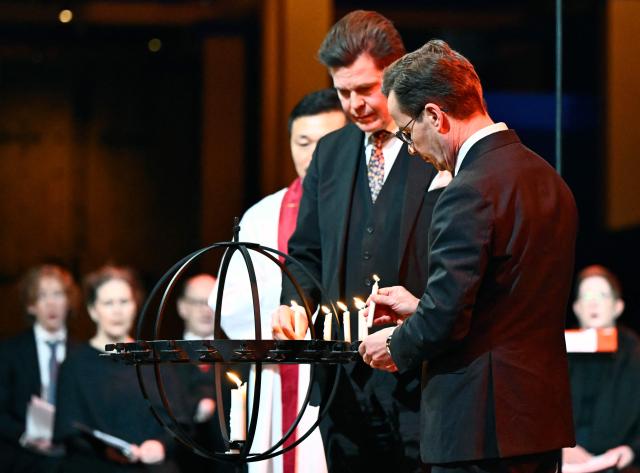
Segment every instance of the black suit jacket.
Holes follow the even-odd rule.
[[[2,358],[0,373],[0,435],[4,441],[17,444],[19,438],[24,431],[26,409],[32,395],[41,396],[41,383],[34,331],[31,329],[3,342],[0,351]]]
[[[323,423],[322,432],[330,471],[366,471],[395,468],[399,471],[414,471],[418,469],[419,450],[418,439],[419,388],[418,369],[392,374],[374,370],[360,361],[345,366],[347,376],[343,376],[333,405]],[[352,198],[355,190],[358,169],[364,156],[364,134],[353,123],[319,140],[304,182],[304,190],[295,231],[289,241],[288,251],[322,284],[330,301],[352,302],[345,299],[345,266]],[[397,230],[400,241],[397,252],[378,247],[376,251],[392,260],[397,270],[397,280],[418,295],[424,290],[428,248],[426,232],[430,224],[433,206],[441,190],[426,192],[436,173],[435,169],[421,160],[408,156],[407,147],[403,146],[396,159],[407,160],[405,191],[401,201],[393,203],[393,211],[401,213],[401,225]],[[310,277],[295,264],[287,263],[287,267],[296,278],[313,308],[320,300],[320,295]],[[287,278],[283,277],[282,303],[288,305],[290,300],[299,298]],[[332,376],[325,370],[318,370],[322,386],[324,376]],[[321,336],[321,316],[316,322],[317,336]]]
[[[343,295],[345,250],[352,197],[358,165],[363,156],[364,133],[352,123],[326,136],[319,141],[303,184],[303,194],[295,232],[290,239],[288,247],[289,254],[299,260],[304,266],[322,285],[331,301],[339,300]],[[420,293],[424,287],[424,271],[428,249],[426,238],[416,238],[416,230],[420,235],[430,224],[431,211],[423,212],[424,219],[418,219],[424,206],[433,206],[440,191],[426,192],[430,183],[437,173],[434,168],[418,158],[411,158],[404,145],[396,159],[409,159],[404,202],[398,202],[398,212],[402,212],[402,223],[398,233],[400,239],[399,254],[388,256],[396,259],[399,275],[403,276],[402,283]],[[296,264],[287,264],[288,269],[294,274],[313,306],[319,302],[320,296],[312,280]],[[284,276],[281,303],[288,305],[290,300],[298,298],[293,285]]]
[[[39,366],[34,332],[32,328],[14,337],[0,342],[0,448],[5,456],[14,456],[21,448],[18,443],[20,437],[25,430],[26,424],[26,410],[32,395],[41,396],[41,386]],[[67,346],[67,356],[71,348],[68,341]]]
[[[573,275],[577,213],[571,192],[552,167],[521,143],[515,132],[509,130],[486,136],[473,146],[462,163],[460,171],[442,194],[435,207],[430,237],[431,244],[427,286],[416,312],[392,335],[391,355],[400,369],[428,360],[428,375],[422,392],[421,419],[421,456],[426,463],[443,463],[520,455],[556,449],[574,444],[566,350],[564,341],[565,313]]]

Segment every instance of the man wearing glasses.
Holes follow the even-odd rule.
[[[402,40],[390,21],[375,12],[355,11],[338,21],[327,34],[319,51],[319,58],[328,68],[343,108],[352,123],[320,140],[307,173],[296,230],[289,242],[289,254],[299,260],[322,284],[332,302],[343,301],[354,315],[353,297],[365,299],[371,291],[372,277],[375,273],[387,284],[402,284],[420,295],[426,282],[427,236],[433,206],[447,178],[434,179],[438,174],[431,165],[409,156],[406,146],[392,135],[396,128],[388,112],[386,98],[381,91],[383,68],[405,53]],[[417,368],[397,375],[375,371],[360,361],[346,367],[338,393],[322,429],[329,470],[338,472],[419,471],[418,444],[419,377]],[[273,317],[274,338],[295,338],[290,300],[302,302],[287,279],[283,277],[282,304]],[[295,265],[287,265],[305,291],[311,307],[326,304],[309,278]],[[352,317],[351,334],[357,334],[356,317]],[[336,330],[333,337],[342,339],[342,330]]]
[[[373,367],[388,371],[401,370],[429,362],[421,396],[421,456],[433,473],[532,472],[559,472],[560,448],[574,445],[574,439],[564,333],[566,308],[571,288],[577,220],[575,202],[569,188],[549,164],[522,144],[515,132],[502,123],[494,123],[485,109],[480,81],[471,63],[441,40],[432,40],[415,52],[406,55],[386,69],[382,89],[388,96],[390,113],[415,152],[438,168],[450,170],[454,177],[435,205],[431,227],[428,282],[420,300],[400,286],[383,288],[372,299],[377,303],[376,318],[381,322],[402,322],[399,326],[384,329],[369,336],[359,347],[364,361]]]

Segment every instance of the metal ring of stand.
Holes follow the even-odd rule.
[[[311,311],[300,286],[284,264],[274,255],[281,256],[286,261],[297,265],[319,290],[323,300],[329,302],[333,313],[337,314],[334,304],[327,298],[321,285],[298,260],[282,252],[255,243],[238,241],[239,226],[236,218],[234,228],[234,240],[230,242],[219,242],[193,252],[180,260],[162,276],[149,295],[142,309],[136,332],[138,342],[108,346],[107,350],[116,350],[106,355],[135,365],[140,388],[154,416],[172,435],[196,454],[209,459],[234,463],[238,469],[245,463],[272,458],[293,449],[310,435],[326,414],[335,396],[339,383],[341,369],[336,365],[333,386],[325,388],[318,418],[308,430],[285,448],[277,450],[293,433],[301,420],[309,401],[313,384],[316,379],[316,364],[337,364],[352,361],[357,357],[357,342],[350,344],[339,341],[328,342],[315,339],[315,329],[312,322]],[[164,362],[194,362],[193,344],[202,343],[196,361],[213,363],[215,367],[215,376],[218,418],[223,439],[228,448],[237,452],[214,452],[196,443],[179,424],[167,398],[159,366]],[[194,341],[158,340],[161,325],[169,298],[181,276],[198,258],[217,248],[225,248],[219,278],[215,315],[214,334],[216,341]],[[260,398],[262,363],[307,363],[311,364],[309,385],[301,408],[294,422],[280,440],[265,452],[249,453],[256,431]],[[262,339],[258,288],[254,269],[248,250],[262,254],[278,266],[294,286],[305,309],[312,340],[276,341]],[[236,341],[232,340],[217,340],[224,335],[220,325],[220,314],[224,292],[224,286],[230,261],[235,251],[240,251],[246,265],[250,281],[254,312],[255,340]],[[255,363],[255,379],[253,385],[253,403],[245,442],[231,443],[229,439],[222,394],[220,361],[229,361],[229,348],[232,352],[231,361]],[[157,390],[167,415],[161,415],[150,400],[147,387],[142,375],[141,365],[153,364]],[[141,341],[144,321],[154,299],[166,285],[159,304],[153,326],[153,341]],[[222,357],[225,345],[227,350]]]

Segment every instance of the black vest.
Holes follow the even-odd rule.
[[[356,175],[356,180],[350,208],[345,256],[344,280],[344,291],[339,298],[348,305],[353,314],[357,312],[353,304],[353,296],[366,300],[371,291],[373,273],[382,279],[380,285],[386,287],[399,284],[398,274],[400,250],[399,229],[401,224],[408,160],[399,154],[379,194],[375,204],[372,203],[367,174],[366,159],[361,159]],[[356,317],[352,317],[352,328]]]

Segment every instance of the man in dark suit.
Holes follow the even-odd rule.
[[[388,95],[390,111],[402,137],[416,153],[439,168],[451,170],[455,175],[435,206],[430,234],[428,282],[420,300],[399,287],[383,288],[373,299],[378,305],[376,314],[381,322],[405,321],[397,327],[384,329],[368,337],[359,348],[365,362],[383,370],[405,369],[429,361],[421,405],[421,456],[434,472],[554,472],[558,466],[560,449],[574,444],[564,333],[566,307],[571,287],[577,219],[575,204],[570,190],[550,165],[526,147],[504,123],[494,123],[485,110],[480,81],[470,62],[442,41],[432,40],[420,49],[401,58],[385,71],[383,90]]]
[[[330,301],[342,301],[352,306],[354,296],[365,299],[371,291],[372,277],[375,273],[387,284],[404,284],[418,295],[424,287],[427,250],[425,235],[429,227],[433,205],[441,191],[435,189],[447,184],[448,173],[438,174],[431,165],[409,157],[406,146],[389,132],[396,129],[388,112],[386,98],[381,92],[383,68],[405,53],[402,40],[390,21],[375,12],[355,11],[338,21],[328,33],[319,51],[319,58],[328,67],[344,111],[353,123],[319,140],[304,182],[304,190],[295,232],[289,241],[289,254],[304,264],[305,268],[321,282]],[[339,472],[420,471],[418,438],[419,384],[417,370],[394,374],[374,371],[360,361],[346,367],[346,372],[322,429],[329,470]],[[293,313],[288,306],[291,300],[301,301],[288,279],[283,277],[282,305],[274,315],[273,324],[274,338],[294,338]],[[311,280],[296,265],[288,264],[289,269],[303,288],[312,308],[321,303],[321,295]],[[351,334],[357,334],[357,317],[352,317]]]
[[[56,382],[58,367],[69,351],[66,324],[67,316],[77,302],[78,290],[70,273],[57,265],[42,265],[29,270],[22,281],[23,303],[27,314],[34,319],[34,326],[25,332],[2,342],[0,346],[0,455],[3,472],[40,472],[53,470],[59,464],[59,452],[51,442],[51,437],[37,438],[30,436],[26,430],[26,411],[33,395],[55,406]]]

